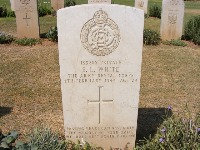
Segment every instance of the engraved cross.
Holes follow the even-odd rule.
[[[101,122],[101,104],[104,103],[111,103],[114,101],[112,100],[102,100],[101,97],[101,88],[103,88],[103,86],[98,86],[99,90],[99,96],[98,100],[88,100],[88,103],[97,103],[99,108],[98,107],[99,111],[99,125]]]
[[[26,14],[26,18],[22,18],[25,19],[26,19],[27,26],[29,26],[28,23],[28,19],[32,19],[27,17],[27,12]]]

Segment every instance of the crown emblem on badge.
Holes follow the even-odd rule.
[[[107,16],[106,12],[101,9],[99,11],[95,12],[94,17],[93,17],[95,22],[99,24],[101,24],[105,22],[106,22],[107,18],[108,20],[108,14]]]

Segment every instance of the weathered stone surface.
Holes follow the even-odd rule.
[[[88,0],[88,4],[96,4],[100,3],[105,4],[111,4],[111,0]]]
[[[135,7],[140,9],[144,10],[144,13],[147,14],[148,12],[148,0],[135,0]]]
[[[181,38],[182,34],[183,25],[184,11],[184,1],[182,0],[163,0],[162,2],[162,6],[161,23],[161,29],[160,27],[161,36],[162,40],[168,40],[177,39]]]
[[[131,150],[135,143],[137,123],[138,108],[140,83],[142,55],[143,37],[144,13],[142,10],[131,7],[116,5],[98,4],[100,5],[82,5],[58,10],[57,20],[59,44],[59,55],[60,71],[62,95],[65,129],[66,138],[73,141],[77,142],[77,140],[84,141],[109,149],[110,147],[124,149],[126,144]]]
[[[16,0],[14,1],[15,5],[16,23],[17,25],[17,34],[18,38],[25,38],[23,37],[32,38],[39,38],[39,23],[38,16],[37,1],[35,0]]]
[[[59,9],[64,8],[64,0],[51,0],[51,6],[53,9],[53,10],[57,11]]]

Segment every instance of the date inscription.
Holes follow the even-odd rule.
[[[132,74],[134,73],[120,71],[121,66],[122,62],[120,61],[80,61],[80,67],[79,71],[76,72],[78,73],[69,73],[66,75],[65,82],[66,84],[77,83],[120,83],[130,83],[137,82],[137,78]]]

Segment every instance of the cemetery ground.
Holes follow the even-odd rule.
[[[0,129],[5,133],[12,130],[16,130],[22,134],[22,138],[31,132],[37,127],[50,128],[61,135],[64,135],[64,129],[61,94],[57,43],[49,41],[46,39],[41,39],[41,43],[34,46],[21,46],[14,43],[0,45],[0,82],[1,86],[0,91]],[[138,120],[137,141],[144,137],[148,138],[150,134],[155,134],[156,130],[162,123],[162,119],[168,106],[172,106],[172,111],[175,116],[188,117],[188,116],[195,117],[195,115],[200,113],[200,47],[186,40],[187,46],[183,47],[161,44],[157,46],[148,46],[144,45],[143,51],[143,55],[141,83],[139,111]],[[2,31],[16,36],[16,27],[15,18],[0,18],[0,31]],[[56,17],[50,16],[40,17],[40,24],[41,34],[46,33],[50,27],[56,25]],[[185,23],[190,16],[200,15],[200,2],[193,3],[191,2],[186,2]],[[150,17],[145,19],[145,28],[149,28],[158,32],[160,28],[160,19]],[[125,1],[125,3],[130,4],[130,1]],[[159,2],[154,0],[149,2]]]

